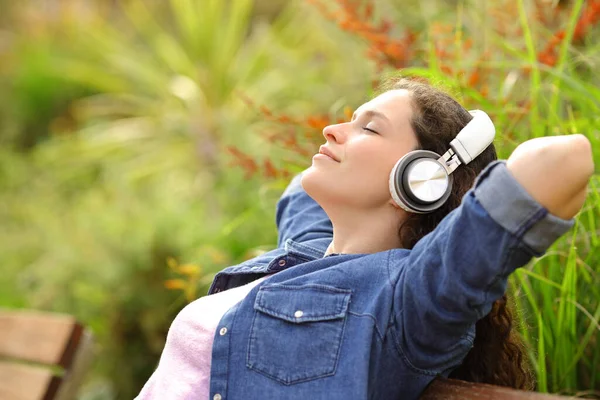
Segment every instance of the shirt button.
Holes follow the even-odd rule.
[[[219,334],[222,336],[226,334],[227,333],[227,329],[228,328],[224,327],[220,329]]]
[[[213,396],[213,400],[222,400],[222,396],[218,393]]]
[[[295,317],[298,318],[302,317],[303,315],[303,311],[299,310],[297,310],[294,314]]]
[[[280,260],[278,264],[282,267],[286,265],[286,261],[282,259],[283,260]]]

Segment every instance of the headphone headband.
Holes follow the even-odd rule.
[[[467,164],[477,157],[482,152],[492,143],[495,135],[495,127],[489,116],[484,111],[478,110],[472,110],[468,112],[473,116],[471,121],[457,134],[456,138],[451,141],[450,145],[463,164]]]

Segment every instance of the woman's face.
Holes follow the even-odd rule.
[[[409,92],[405,90],[393,90],[384,93],[359,107],[354,114],[351,121],[326,127],[323,132],[326,142],[321,148],[320,153],[313,157],[312,165],[302,177],[302,184],[307,193],[325,208],[345,205],[353,209],[371,209],[380,207],[391,201],[388,185],[389,174],[395,164],[403,155],[417,147],[418,142],[410,124],[412,114]]]

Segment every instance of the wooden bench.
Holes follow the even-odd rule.
[[[466,382],[459,380],[436,378],[419,399],[424,400],[478,400],[487,399],[510,400],[564,400],[575,397],[569,397],[531,392],[521,391],[503,387],[485,384]]]
[[[84,375],[90,364],[92,352],[92,334],[75,320],[73,316],[42,312],[0,309],[0,400],[66,400],[73,399]]]

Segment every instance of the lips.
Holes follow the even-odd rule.
[[[320,146],[319,151],[319,153],[329,157],[335,161],[337,162],[341,162],[340,161],[335,155],[332,151],[325,146]]]

